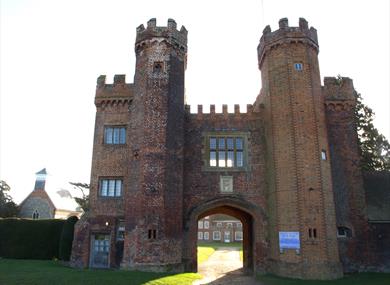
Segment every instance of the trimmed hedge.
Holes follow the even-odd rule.
[[[0,257],[8,258],[29,259],[51,259],[59,257],[59,243],[65,220],[57,220],[53,219],[49,220],[33,220],[23,219],[8,218],[4,219],[0,219]]]
[[[79,219],[75,216],[70,216],[65,222],[62,230],[59,249],[59,259],[66,261],[69,261],[71,253],[74,232],[74,228],[75,224],[78,220]]]

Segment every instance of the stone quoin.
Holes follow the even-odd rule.
[[[343,273],[369,267],[376,262],[374,254],[368,255],[370,229],[367,214],[354,119],[355,93],[352,80],[348,78],[325,78],[322,87],[318,59],[319,48],[316,29],[309,27],[306,19],[300,18],[298,27],[290,27],[287,18],[279,20],[279,29],[273,32],[268,25],[264,30],[258,48],[258,65],[261,72],[262,89],[252,105],[243,113],[236,104],[233,113],[228,112],[227,105],[223,105],[223,113],[217,113],[213,104],[207,114],[200,105],[196,113],[191,113],[185,101],[185,75],[187,56],[187,31],[184,26],[178,29],[175,20],[169,19],[166,27],[157,26],[154,18],[137,28],[135,45],[136,63],[134,83],[126,83],[125,75],[115,75],[113,84],[106,84],[104,75],[98,78],[95,97],[96,113],[91,179],[90,210],[76,224],[71,261],[74,267],[116,268],[152,271],[197,271],[197,221],[212,214],[226,214],[239,219],[242,223],[244,255],[243,260],[244,268],[255,273],[259,272],[306,279],[333,279],[341,277]]]

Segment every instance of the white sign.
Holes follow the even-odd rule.
[[[279,246],[281,251],[284,249],[292,249],[299,250],[300,248],[300,237],[299,232],[279,232]]]

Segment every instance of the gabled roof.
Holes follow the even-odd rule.
[[[36,174],[47,174],[46,168],[43,168],[43,169],[37,172]]]
[[[30,197],[38,196],[42,195],[46,196],[49,203],[57,210],[63,210],[75,212],[82,212],[80,205],[75,201],[74,197],[81,197],[82,194],[77,192],[77,191],[69,182],[65,182],[58,178],[54,176],[47,173],[46,168],[45,168],[36,173],[38,175],[47,175],[45,180],[42,188],[33,190],[20,204],[21,205]],[[40,193],[34,193],[38,191]],[[43,191],[46,194],[42,194]]]

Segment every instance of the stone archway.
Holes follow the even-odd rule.
[[[249,202],[234,196],[225,196],[206,201],[191,209],[186,217],[185,223],[184,244],[183,260],[185,267],[185,271],[197,272],[197,230],[198,220],[204,217],[215,214],[225,214],[236,218],[241,221],[243,228],[243,266],[245,271],[255,271],[264,264],[265,254],[264,239],[265,241],[265,230],[263,226],[265,219],[264,211],[259,207]]]

